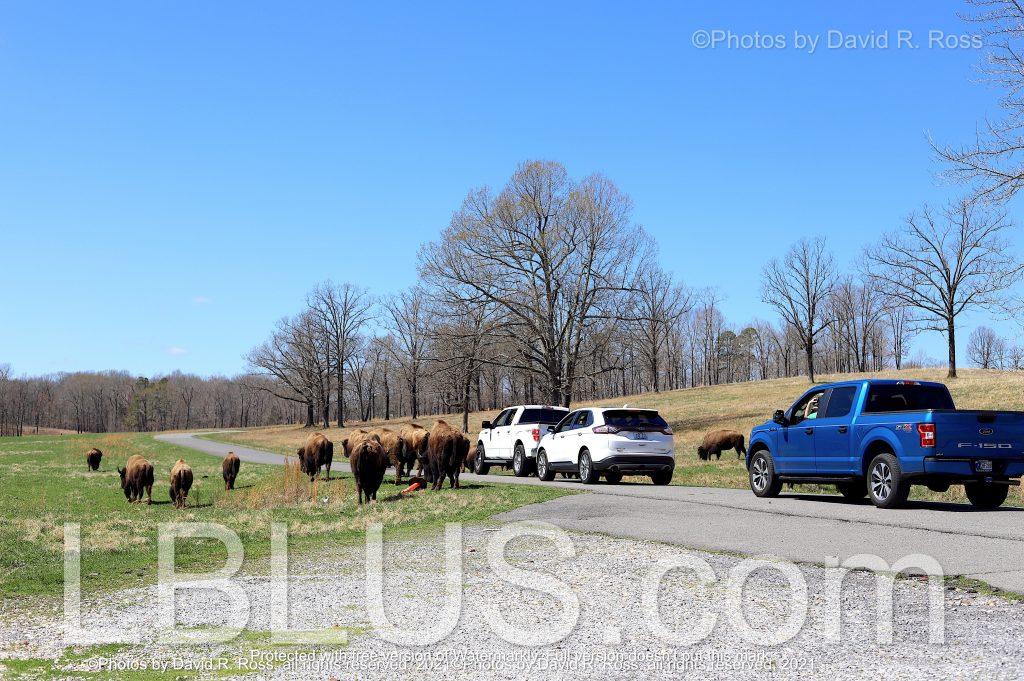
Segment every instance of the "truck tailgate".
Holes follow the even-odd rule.
[[[935,456],[943,458],[977,458],[992,459],[1019,458],[1024,455],[1024,412],[1005,412],[959,410],[955,411],[936,411],[932,413],[936,437]]]

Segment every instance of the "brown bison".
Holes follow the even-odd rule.
[[[389,457],[377,434],[367,434],[366,437],[357,438],[355,442],[349,438],[349,453],[350,465],[355,481],[359,506],[363,503],[364,493],[367,502],[376,501],[377,492],[383,480],[385,472],[389,464]]]
[[[474,471],[475,464],[478,448],[476,445],[472,445],[469,449],[464,461],[464,465],[465,471],[470,472]]]
[[[153,465],[140,455],[132,455],[127,461],[125,467],[117,469],[120,477],[121,487],[127,499],[132,503],[141,502],[144,491],[148,498],[147,503],[152,505],[152,488],[154,481],[154,470]]]
[[[720,459],[722,450],[735,449],[738,458],[746,454],[745,441],[743,434],[733,430],[721,429],[708,432],[697,450],[698,455],[701,460],[710,460],[713,455]]]
[[[403,426],[400,432],[400,436],[402,443],[402,452],[401,457],[407,467],[408,472],[412,470],[413,463],[418,464],[418,475],[422,477],[427,461],[427,448],[429,437],[428,431],[417,424],[413,423]]]
[[[193,482],[193,472],[191,468],[183,459],[179,459],[174,465],[171,470],[170,479],[170,498],[176,508],[184,508],[187,497]]]
[[[405,462],[402,456],[402,440],[399,434],[392,430],[385,428],[379,428],[372,431],[372,435],[376,435],[383,447],[391,465],[395,467],[395,485],[402,483],[403,470]]]
[[[232,452],[229,452],[222,462],[222,473],[225,485],[225,490],[233,490],[240,467],[240,460],[238,456]]]
[[[87,470],[98,471],[102,456],[102,451],[96,448],[91,448],[86,454]]]
[[[325,467],[328,481],[330,477],[330,470],[333,459],[333,443],[321,433],[317,432],[308,436],[303,447],[299,448],[297,452],[301,470],[309,476],[311,483],[319,473],[321,467]]]
[[[349,433],[342,441],[343,455],[344,453],[345,458],[350,458],[355,448],[364,440],[370,437],[370,433],[364,429],[356,429]]]
[[[431,430],[428,439],[427,468],[428,473],[427,478],[432,484],[432,490],[440,490],[445,477],[449,478],[451,488],[459,488],[459,476],[465,459],[469,451],[470,443],[461,431],[442,420],[438,420]]]

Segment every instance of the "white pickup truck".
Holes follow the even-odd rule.
[[[515,475],[521,477],[530,475],[535,469],[537,445],[542,435],[547,432],[547,428],[560,422],[569,412],[568,408],[539,405],[522,405],[504,409],[493,421],[484,421],[477,440],[477,449],[473,472],[482,475],[487,474],[492,464],[512,469]]]

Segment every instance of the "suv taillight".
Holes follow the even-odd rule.
[[[620,432],[621,428],[614,426],[605,424],[605,425],[596,426],[592,428],[592,432],[599,434],[615,434]]]
[[[534,441],[537,442],[540,440],[540,431],[539,427],[536,427],[532,429],[532,436]]]
[[[664,427],[660,432],[666,435],[672,435],[673,433],[673,429],[669,426]]]
[[[918,425],[918,430],[920,438],[920,446],[923,448],[931,448],[935,447],[935,443],[936,431],[934,423],[923,423]]]

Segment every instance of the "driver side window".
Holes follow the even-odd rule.
[[[513,412],[512,410],[506,410],[501,412],[492,425],[492,427],[499,427],[506,426],[510,420],[510,417]]]
[[[825,390],[810,393],[802,398],[792,409],[789,420],[790,424],[794,425],[809,419],[815,419],[818,417],[819,409],[822,405]]]

